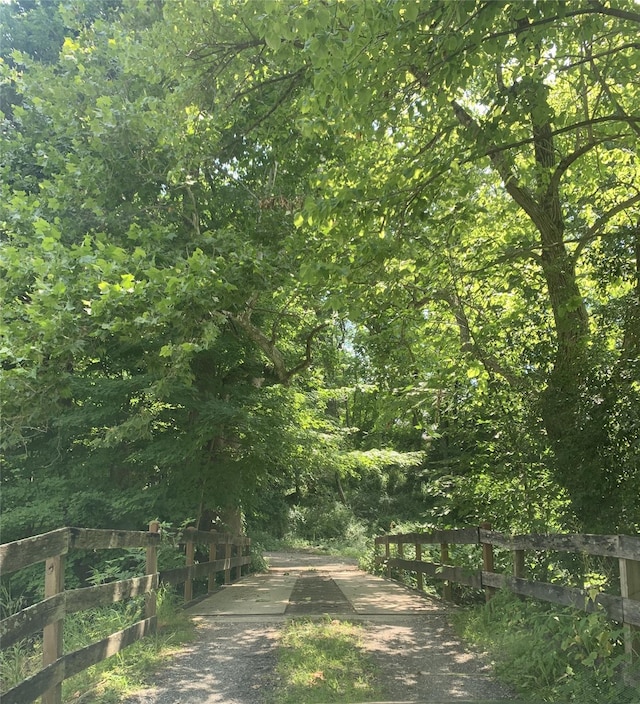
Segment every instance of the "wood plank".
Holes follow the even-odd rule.
[[[465,528],[467,529],[444,530],[440,530],[429,533],[412,533],[381,536],[390,544],[410,543],[431,544],[449,543],[450,544],[470,544],[474,545],[479,544],[478,528]]]
[[[207,576],[208,581],[207,590],[209,594],[214,591],[216,587],[215,571],[210,571]],[[217,555],[217,546],[214,544],[209,544],[209,558],[208,562],[215,562]]]
[[[440,544],[440,565],[450,565],[449,544],[445,542]],[[453,601],[452,585],[450,580],[444,580],[442,587],[442,596],[445,601]]]
[[[627,600],[627,611],[633,613],[632,601],[640,602],[640,562],[632,559],[625,559],[621,558],[619,561],[621,596]],[[640,656],[640,631],[634,626],[627,622],[624,627],[625,653],[635,662]]]
[[[575,552],[608,557],[617,557],[640,561],[640,536],[579,534],[538,534],[506,535],[501,532],[483,529],[467,528],[469,529],[437,531],[430,533],[413,533],[375,536],[375,545],[408,543],[433,544],[443,542],[458,544],[489,544],[511,550],[551,550],[561,552]]]
[[[480,571],[470,571],[465,568],[443,565],[436,563],[426,562],[396,558],[392,558],[387,562],[391,568],[402,569],[422,573],[439,580],[447,580],[470,586],[474,588],[481,589],[483,585],[481,580]]]
[[[65,667],[65,679],[77,674],[91,666],[116,654],[143,637],[155,633],[157,626],[157,618],[153,617],[139,621],[133,625],[84,648],[73,652],[64,657]]]
[[[599,594],[594,602],[589,599],[584,590],[575,588],[523,579],[487,572],[482,572],[482,585],[497,588],[505,588],[519,594],[540,600],[565,606],[569,606],[583,611],[592,612],[600,607],[604,608],[610,618],[617,621],[623,621],[623,605],[621,597],[605,594]]]
[[[189,536],[185,546],[186,564],[187,568],[193,566],[195,562],[195,544],[192,539],[195,535],[197,531],[187,532],[185,530],[185,536]],[[192,600],[193,592],[193,583],[192,583],[194,571],[190,571],[189,576],[185,581],[183,589],[184,600],[187,604]]]
[[[157,627],[157,618],[145,619],[98,642],[69,654],[61,658],[15,687],[2,694],[2,704],[28,704],[49,690],[60,685],[62,681],[107,658],[119,652],[143,637],[154,633]]]
[[[188,542],[193,542],[197,544],[206,544],[223,545],[228,543],[234,545],[245,547],[251,545],[251,539],[246,535],[235,536],[229,533],[200,531],[193,528],[186,528],[176,538],[177,544],[184,544]]]
[[[419,571],[417,573],[417,587],[419,591],[423,591],[424,589],[423,573]],[[421,545],[418,541],[415,545],[415,549],[416,561],[421,562],[422,560],[422,549]]]
[[[397,558],[391,558],[387,561],[392,568],[408,570],[417,572],[421,572],[425,574],[431,574],[431,568],[440,567],[435,563],[427,562]]]
[[[167,570],[163,570],[159,572],[160,582],[176,585],[185,581],[189,576],[189,570],[194,568],[182,567],[180,568],[175,568]]]
[[[64,614],[60,619],[49,624],[43,629],[43,636],[42,657],[43,667],[47,667],[60,659],[63,654],[63,636]],[[65,593],[64,584],[66,555],[57,555],[46,559],[45,565],[44,596],[48,598]],[[58,683],[44,693],[42,699],[42,704],[61,704],[62,699],[61,684]]]
[[[468,586],[477,589],[482,589],[481,570],[471,571],[465,568],[457,567],[443,566],[441,573],[437,574],[436,577]]]
[[[413,561],[405,560],[404,555],[404,542],[399,542],[397,547],[397,551],[399,562],[411,562]],[[399,578],[401,582],[405,582],[405,574],[406,570],[400,568]]]
[[[59,685],[65,677],[65,664],[64,659],[60,659],[27,679],[15,687],[5,692],[1,696],[2,704],[28,704],[44,694],[48,690]]]
[[[67,613],[74,613],[82,610],[110,604],[125,599],[141,595],[158,588],[158,574],[153,574],[95,586],[66,591]]]
[[[210,571],[215,572],[222,572],[232,568],[250,564],[250,556],[237,556],[227,559],[221,558],[211,562],[199,563],[189,567],[174,568],[169,570],[164,570],[159,573],[160,581],[170,584],[179,584],[184,582],[188,579],[192,579],[204,577],[208,577]]]
[[[512,552],[513,572],[513,576],[519,578],[524,578],[526,570],[525,559],[525,550],[515,550]]]
[[[89,529],[73,527],[68,529],[71,535],[71,547],[81,549],[139,548],[144,548],[160,544],[161,534],[147,531],[132,531],[97,529]]]
[[[158,550],[157,546],[148,546],[145,552],[145,575],[154,577],[155,584],[150,589],[146,591],[145,598],[145,618],[152,618],[156,616],[157,612],[157,597],[158,579],[157,575],[158,569]],[[148,529],[151,534],[159,534],[161,529],[160,521],[154,520],[149,522]]]
[[[629,536],[578,534],[529,534],[508,536],[498,532],[480,529],[480,542],[512,550],[547,550],[561,552],[568,552],[583,553],[608,557],[619,557],[622,553],[633,554],[640,550],[640,538]]]
[[[69,548],[70,540],[68,528],[62,528],[50,532],[0,545],[0,573],[4,575],[45,560],[49,557],[66,554]]]
[[[226,584],[231,584],[231,571],[230,567],[231,559],[231,552],[232,546],[230,542],[225,545],[225,559],[224,582]]]
[[[494,559],[494,546],[490,543],[482,543],[482,549],[483,565],[482,569],[486,572],[495,572]],[[495,589],[489,586],[485,586],[485,599],[487,602],[491,600],[495,594]],[[489,522],[484,522],[480,524],[479,530],[485,530],[489,531],[493,528]]]
[[[634,560],[640,562],[640,536],[619,535],[618,538],[618,557],[629,560]]]
[[[622,602],[623,619],[624,623],[635,626],[640,627],[640,601],[623,597]]]
[[[64,617],[65,611],[65,594],[61,593],[41,601],[10,616],[0,622],[0,649],[6,648],[37,631],[41,631],[46,626]]]

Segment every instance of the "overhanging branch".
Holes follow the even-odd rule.
[[[598,237],[601,231],[605,226],[615,215],[640,202],[640,192],[634,196],[622,201],[598,218],[596,222],[591,226],[585,235],[578,240],[577,246],[573,254],[573,262],[577,261],[585,246]]]
[[[248,302],[246,309],[240,314],[233,314],[229,312],[225,312],[226,317],[241,328],[250,340],[262,351],[272,364],[278,382],[286,386],[290,384],[293,377],[310,367],[312,363],[312,346],[314,337],[323,329],[327,328],[329,323],[323,323],[316,326],[307,334],[305,344],[305,358],[289,370],[287,368],[286,361],[284,356],[274,340],[267,337],[260,328],[251,321],[254,299]]]

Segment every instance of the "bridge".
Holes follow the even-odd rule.
[[[178,656],[160,676],[155,686],[128,700],[128,704],[164,704],[173,693],[180,691],[180,704],[254,704],[261,701],[261,692],[268,688],[273,669],[276,638],[283,621],[294,618],[323,618],[327,615],[361,625],[364,630],[363,648],[375,662],[389,702],[514,702],[512,694],[492,677],[487,663],[476,654],[469,651],[455,635],[449,623],[450,607],[438,599],[432,598],[391,580],[381,578],[359,570],[356,561],[301,553],[268,553],[269,572],[244,577],[190,606],[187,610],[200,624],[200,637],[197,644]],[[202,675],[194,679],[194,665]]]
[[[360,623],[365,631],[364,648],[374,658],[388,694],[387,702],[433,703],[515,701],[494,679],[481,657],[467,650],[452,631],[448,621],[452,607],[447,601],[452,581],[484,590],[488,600],[497,588],[587,611],[603,610],[615,621],[623,624],[628,658],[637,658],[640,620],[640,536],[562,535],[502,535],[485,525],[478,528],[378,536],[376,563],[386,571],[386,579],[360,571],[352,561],[307,554],[271,554],[269,571],[263,574],[248,574],[250,540],[244,536],[186,529],[177,541],[184,546],[186,566],[158,571],[159,524],[152,522],[148,532],[65,528],[0,546],[0,569],[4,575],[40,562],[45,562],[45,599],[0,621],[0,643],[2,650],[40,630],[43,634],[43,669],[0,695],[4,704],[27,704],[42,696],[42,704],[61,704],[61,682],[157,630],[155,595],[160,582],[183,585],[186,610],[199,622],[200,639],[176,657],[159,677],[155,687],[130,700],[130,704],[173,704],[177,695],[181,704],[257,704],[274,671],[277,633],[285,620],[323,616]],[[620,593],[612,594],[527,579],[524,551],[569,552],[599,556],[619,565]],[[105,550],[126,547],[146,549],[146,575],[80,589],[64,589],[64,560],[73,549]],[[64,615],[145,594],[144,618],[131,626],[72,653],[62,652]],[[452,543],[476,546],[482,564],[476,569],[455,567],[448,554]],[[433,599],[423,592],[423,575],[444,581],[443,599]],[[193,600],[193,579],[208,578],[208,595]],[[511,574],[500,573],[494,563],[494,547],[502,551],[501,568],[511,563]],[[413,572],[417,590],[396,582]],[[201,557],[208,547],[209,559],[195,564],[195,544],[199,544]]]

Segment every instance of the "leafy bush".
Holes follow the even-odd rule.
[[[291,509],[290,514],[290,529],[292,533],[308,540],[314,541],[339,538],[345,535],[348,527],[353,518],[353,513],[348,507],[337,501],[330,503],[319,503],[308,506],[298,506]]]
[[[488,649],[495,660],[495,668],[499,677],[521,694],[541,701],[562,703],[575,702],[582,704],[633,704],[640,700],[640,690],[625,682],[629,678],[620,629],[616,627],[600,612],[587,614],[571,609],[564,609],[541,603],[521,600],[508,592],[500,592],[487,605],[464,613],[461,618],[463,635],[477,644]]]

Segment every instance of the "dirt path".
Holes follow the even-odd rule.
[[[268,699],[275,685],[274,672],[278,634],[283,622],[291,618],[305,618],[328,614],[362,625],[365,630],[364,647],[377,663],[382,687],[389,702],[457,702],[514,701],[509,692],[492,678],[489,667],[478,654],[470,652],[455,635],[448,621],[451,612],[444,604],[395,583],[361,572],[354,561],[302,553],[272,553],[267,556],[271,567],[268,574],[251,576],[219,591],[188,609],[198,623],[199,638],[172,659],[171,663],[158,674],[153,686],[127,699],[126,704],[260,704]]]

